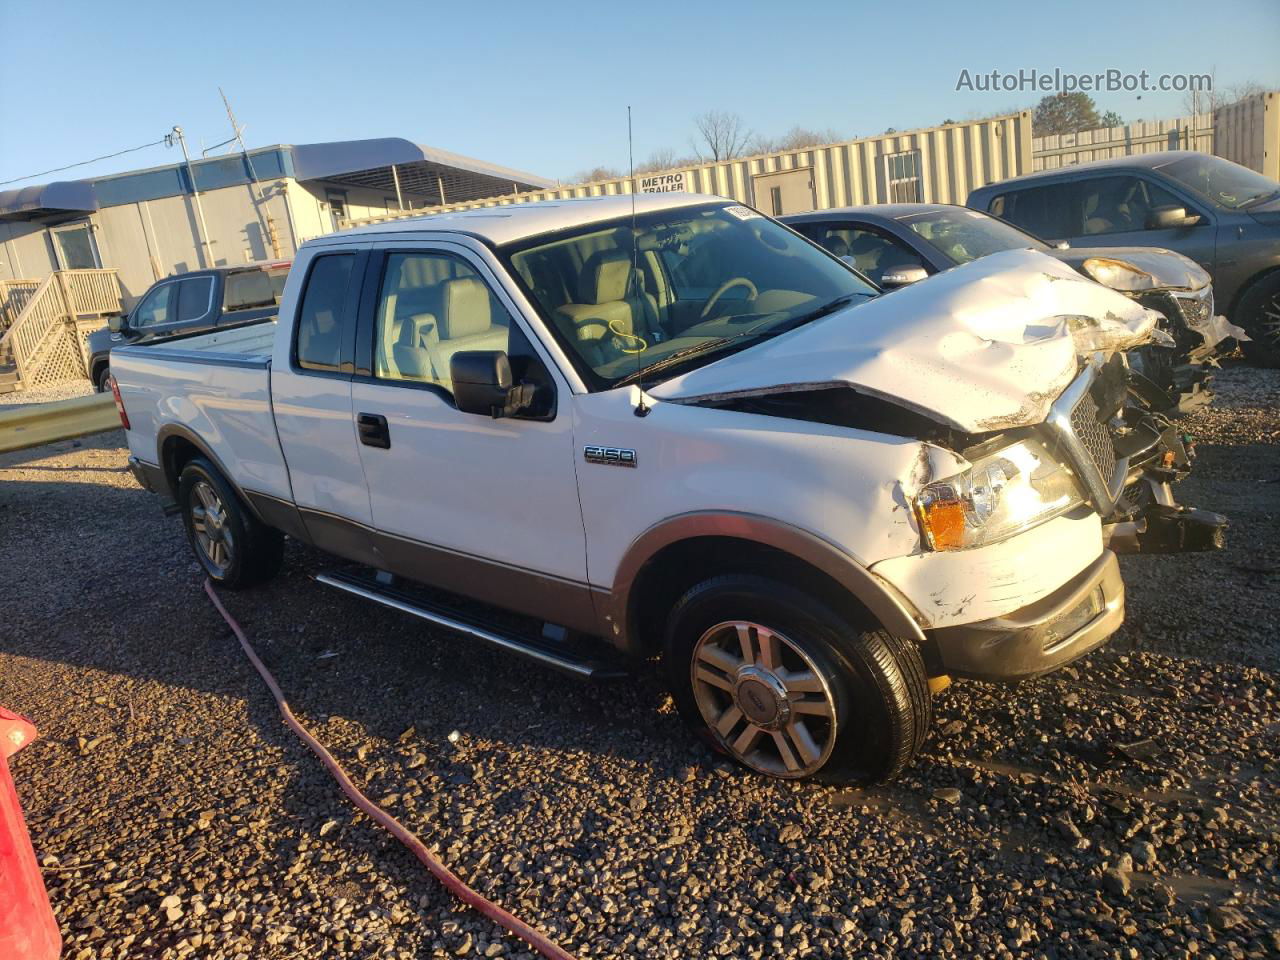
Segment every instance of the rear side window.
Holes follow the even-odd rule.
[[[342,347],[342,320],[348,285],[355,258],[353,254],[335,254],[317,258],[311,267],[299,312],[297,326],[296,354],[298,365],[309,370],[337,371],[340,367]]]
[[[213,286],[213,277],[201,277],[181,281],[179,285],[178,322],[195,321],[206,316],[210,311]]]
[[[225,279],[224,310],[233,311],[258,307],[269,307],[277,304],[277,293],[271,278],[265,270],[248,270],[229,274]]]
[[[1055,240],[1081,235],[1083,225],[1076,183],[1065,182],[1041,187],[1024,189],[1000,195],[992,199],[989,209],[991,213],[1041,238]]]

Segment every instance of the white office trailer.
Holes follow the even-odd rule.
[[[302,241],[334,231],[346,219],[552,186],[552,180],[396,138],[327,143],[272,146],[218,157],[83,180],[57,182],[0,192],[0,282],[43,280],[54,272],[106,268],[116,270],[127,306],[159,278],[205,267],[292,258]],[[0,328],[16,317],[0,315]]]

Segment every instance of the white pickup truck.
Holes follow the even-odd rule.
[[[682,715],[713,746],[763,774],[867,781],[894,776],[918,750],[930,726],[932,677],[1020,678],[1050,671],[1100,645],[1123,621],[1123,584],[1101,528],[1126,479],[1126,457],[1106,428],[1124,398],[1122,350],[1148,339],[1157,316],[1039,252],[1011,250],[946,272],[887,298],[840,260],[766,216],[720,198],[668,194],[538,203],[405,220],[322,237],[300,248],[275,322],[113,351],[111,369],[138,481],[177,503],[199,563],[225,587],[253,585],[277,573],[286,535],[346,560],[317,580],[573,672],[590,675],[660,653]]]

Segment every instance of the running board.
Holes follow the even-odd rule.
[[[313,575],[317,582],[380,604],[485,642],[506,651],[530,658],[552,668],[580,677],[593,680],[610,679],[625,676],[626,671],[613,664],[574,655],[576,651],[560,651],[492,625],[484,624],[459,614],[443,605],[424,601],[391,587],[382,585],[368,578],[342,572],[331,572]]]

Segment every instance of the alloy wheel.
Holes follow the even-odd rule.
[[[1280,292],[1272,295],[1260,308],[1260,315],[1256,333],[1271,346],[1280,346]]]
[[[691,667],[692,687],[701,716],[726,750],[744,764],[766,774],[788,778],[806,777],[820,769],[828,759],[835,741],[837,721],[834,697],[821,670],[812,658],[793,640],[763,625],[745,621],[725,621],[706,630],[694,648]]]
[[[192,526],[197,544],[205,557],[220,575],[225,573],[232,562],[234,543],[226,507],[216,490],[204,479],[197,481],[192,487],[190,509]]]

